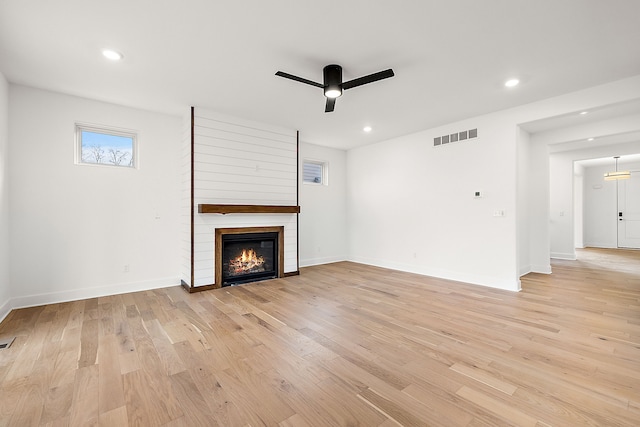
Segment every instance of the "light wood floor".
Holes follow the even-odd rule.
[[[0,326],[0,337],[17,336],[11,348],[0,351],[0,425],[23,426],[105,425],[120,426],[396,426],[640,426],[640,251],[580,250],[579,261],[554,261],[552,275],[531,274],[523,278],[523,292],[515,293],[445,281],[345,262],[303,269],[301,276],[188,295],[179,287],[93,299],[13,311]]]

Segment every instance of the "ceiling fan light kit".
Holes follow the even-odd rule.
[[[303,83],[323,89],[326,100],[325,112],[330,112],[334,111],[336,98],[340,97],[345,90],[395,76],[393,70],[389,69],[358,78],[346,82],[342,82],[342,69],[341,65],[331,64],[324,67],[323,72],[323,80],[324,84],[319,83],[293,75],[280,71],[276,72],[275,75]]]
[[[327,98],[336,98],[342,95],[342,68],[338,65],[329,65],[324,67],[323,71],[324,81],[324,93]]]

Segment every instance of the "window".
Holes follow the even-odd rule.
[[[327,185],[328,183],[327,171],[328,167],[327,163],[319,161],[308,160],[304,160],[303,165],[303,182],[310,184]]]
[[[136,167],[137,137],[134,132],[99,127],[87,125],[76,124],[76,164],[106,165],[124,167]]]

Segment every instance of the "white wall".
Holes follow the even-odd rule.
[[[532,271],[531,260],[531,248],[530,223],[531,197],[529,196],[531,187],[530,177],[531,175],[531,151],[530,134],[518,126],[517,141],[517,236],[518,266],[518,273],[520,277]]]
[[[617,229],[618,225],[617,212],[617,181],[604,181],[603,174],[614,170],[613,158],[611,164],[607,166],[600,166],[588,167],[584,169],[584,190],[583,194],[584,230],[584,244],[588,247],[617,248]],[[640,163],[628,163],[618,169],[622,170],[640,170]]]
[[[584,200],[584,167],[574,162],[574,192],[573,196],[574,212],[574,244],[575,248],[584,248],[584,212],[583,208]]]
[[[300,200],[301,212],[299,216],[300,238],[300,266],[306,266],[346,260],[348,256],[347,225],[347,204],[346,191],[347,187],[346,166],[346,151],[305,143],[300,143]],[[302,184],[302,163],[304,159],[324,161],[328,163],[329,172],[328,185]]]
[[[11,164],[10,176],[11,260],[10,282],[16,307],[89,297],[179,284],[179,248],[180,118],[19,86],[11,85],[9,101]],[[139,140],[139,169],[74,165],[74,126],[77,121],[137,130]]]
[[[530,266],[530,271],[546,274],[551,273],[550,254],[550,210],[549,201],[550,197],[549,166],[549,153],[547,145],[534,142],[533,137],[530,137],[528,168],[530,173],[527,177],[528,186],[526,195],[519,194],[519,197],[526,197],[528,213],[527,217],[528,223],[525,227],[529,230],[529,261],[521,259],[522,264]]]
[[[573,243],[576,248],[584,248],[584,213],[582,207],[584,203],[584,167],[578,163],[574,163],[573,166]]]
[[[350,257],[354,261],[472,283],[513,290],[519,290],[516,251],[516,129],[513,113],[487,115],[349,151],[347,166]],[[478,138],[434,147],[433,137],[478,128]],[[479,199],[474,198],[475,190],[485,195]],[[494,211],[503,211],[505,216],[494,217]]]
[[[573,180],[574,175],[573,166],[573,156],[570,154],[563,153],[551,155],[549,161],[550,179],[550,232],[551,258],[575,260],[576,258],[575,252],[574,225]]]
[[[9,156],[9,124],[8,119],[9,85],[2,73],[0,73],[0,322],[8,314],[11,309],[10,299],[11,295],[10,283],[9,220]]]

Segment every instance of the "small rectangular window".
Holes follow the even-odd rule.
[[[323,162],[308,160],[304,160],[303,165],[303,182],[311,184],[327,185],[328,181],[327,176],[327,163]]]
[[[76,124],[76,164],[106,165],[110,166],[129,167],[135,168],[137,160],[136,156],[137,148],[137,136],[135,132],[112,129],[87,125]]]

